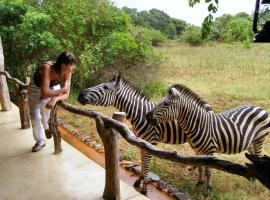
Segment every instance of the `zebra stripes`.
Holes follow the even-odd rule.
[[[244,105],[222,113],[207,112],[198,105],[200,97],[188,88],[182,85],[174,85],[169,90],[170,93],[163,102],[160,103],[147,114],[147,119],[153,123],[163,123],[169,120],[177,120],[180,126],[186,134],[189,143],[196,153],[211,155],[216,152],[218,153],[235,154],[247,149],[256,156],[262,156],[262,147],[264,140],[270,129],[270,118],[268,113],[260,107],[253,105]],[[206,170],[208,188],[212,188],[211,177],[211,172],[209,168],[206,168]],[[191,100],[191,96],[198,101]]]
[[[78,101],[83,104],[89,104],[101,106],[113,106],[117,108],[121,111],[126,112],[127,118],[131,123],[136,136],[149,142],[150,143],[155,145],[159,142],[174,144],[181,144],[186,142],[186,137],[176,120],[170,121],[153,126],[146,119],[146,113],[150,111],[158,103],[149,101],[149,98],[125,80],[121,75],[116,75],[112,80],[107,83],[103,83],[93,87],[82,90],[79,95]],[[141,150],[142,169],[142,173],[139,179],[133,184],[137,187],[140,183],[142,179],[143,181],[142,193],[147,193],[148,175],[150,164],[151,158],[152,156],[145,151]],[[212,110],[210,106],[203,101],[199,102],[203,108],[208,111]]]

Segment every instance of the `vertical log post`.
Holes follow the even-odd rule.
[[[19,108],[21,124],[21,128],[24,129],[30,128],[30,115],[29,111],[28,96],[28,87],[22,87],[17,84],[16,85],[16,100]],[[31,84],[30,83],[30,79],[31,78],[27,77],[25,83],[27,85]]]
[[[10,99],[9,92],[7,84],[5,75],[0,75],[0,100],[1,106],[3,111],[7,111],[11,110],[11,104]],[[4,59],[3,50],[2,46],[1,37],[0,38],[0,71],[4,71]]]
[[[98,132],[103,142],[104,147],[105,151],[105,166],[106,174],[105,183],[105,187],[103,195],[103,198],[107,200],[120,200],[120,190],[119,169],[119,137],[118,133],[114,130],[110,128],[107,128],[102,119],[100,118],[96,118],[96,123]],[[117,120],[118,121],[123,122],[125,118],[125,113],[115,112],[113,115],[113,119]]]
[[[62,152],[61,137],[60,132],[58,128],[57,117],[57,105],[55,105],[52,109],[50,115],[49,123],[49,127],[52,132],[53,137],[54,141],[54,144],[55,154],[58,154]]]

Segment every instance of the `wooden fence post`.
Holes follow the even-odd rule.
[[[102,139],[105,151],[105,164],[106,174],[105,183],[105,187],[103,195],[103,198],[107,200],[120,200],[120,190],[119,169],[119,135],[116,131],[111,128],[107,128],[101,118],[96,118],[96,121],[97,129],[101,138]],[[125,114],[123,113],[117,112],[113,114],[113,119],[115,119],[121,122],[123,122],[125,118]]]
[[[28,100],[28,87],[23,87],[17,84],[16,85],[16,99],[19,109],[20,114],[21,128],[24,129],[30,128],[30,114]],[[27,85],[31,84],[30,83],[30,79],[31,78],[27,77],[25,83]]]
[[[10,99],[9,92],[7,84],[5,75],[0,75],[0,100],[1,106],[3,111],[7,111],[11,110],[11,104]],[[4,71],[4,59],[3,50],[2,46],[1,37],[0,38],[0,71]]]
[[[52,132],[54,141],[55,154],[58,154],[62,152],[61,137],[61,136],[60,132],[58,128],[57,117],[57,105],[55,105],[52,109],[50,114],[50,118],[48,124],[49,122],[49,127]]]

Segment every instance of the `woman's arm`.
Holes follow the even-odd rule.
[[[72,73],[68,74],[66,78],[63,80],[65,80],[64,87],[68,88],[67,89],[66,92],[62,93],[59,95],[55,97],[52,97],[48,103],[46,104],[46,108],[50,109],[53,108],[56,103],[57,102],[61,100],[65,100],[68,99],[70,92],[70,84],[71,78],[71,74]]]
[[[46,64],[43,64],[42,67],[41,85],[41,99],[44,99],[52,97],[56,97],[67,92],[69,90],[69,86],[65,84],[66,85],[62,88],[58,90],[53,90],[49,88],[49,87],[51,80],[51,72],[50,65]]]

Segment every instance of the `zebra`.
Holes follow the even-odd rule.
[[[127,114],[127,119],[131,122],[135,135],[140,138],[143,139],[152,144],[155,145],[159,142],[174,144],[182,144],[186,142],[186,138],[176,120],[163,123],[154,126],[148,123],[145,117],[147,112],[151,110],[158,103],[150,101],[148,97],[135,87],[123,78],[121,74],[119,74],[115,76],[114,75],[113,79],[106,83],[103,83],[93,87],[85,89],[81,91],[78,97],[78,101],[82,104],[90,104],[100,106],[113,106]],[[140,176],[134,183],[134,187],[138,187],[143,179],[143,183],[141,193],[145,194],[147,193],[148,175],[152,156],[147,152],[141,149],[141,154],[142,168]],[[207,111],[211,112],[212,110],[209,105],[202,101],[201,104],[203,108]]]
[[[165,123],[166,121],[177,120],[180,126],[186,135],[187,136],[187,140],[193,149],[197,154],[212,155],[216,153],[237,154],[247,149],[253,156],[262,157],[262,146],[266,136],[270,130],[270,118],[268,113],[261,108],[255,105],[243,105],[222,113],[207,112],[201,108],[199,104],[201,97],[185,86],[177,83],[169,88],[169,94],[164,101],[157,105],[149,112],[148,112],[146,117],[149,122],[153,124],[161,123]],[[205,171],[207,179],[207,191],[212,190],[212,172],[210,168],[206,166]],[[190,100],[191,96],[198,101]],[[199,183],[203,184],[203,180],[199,180]]]

